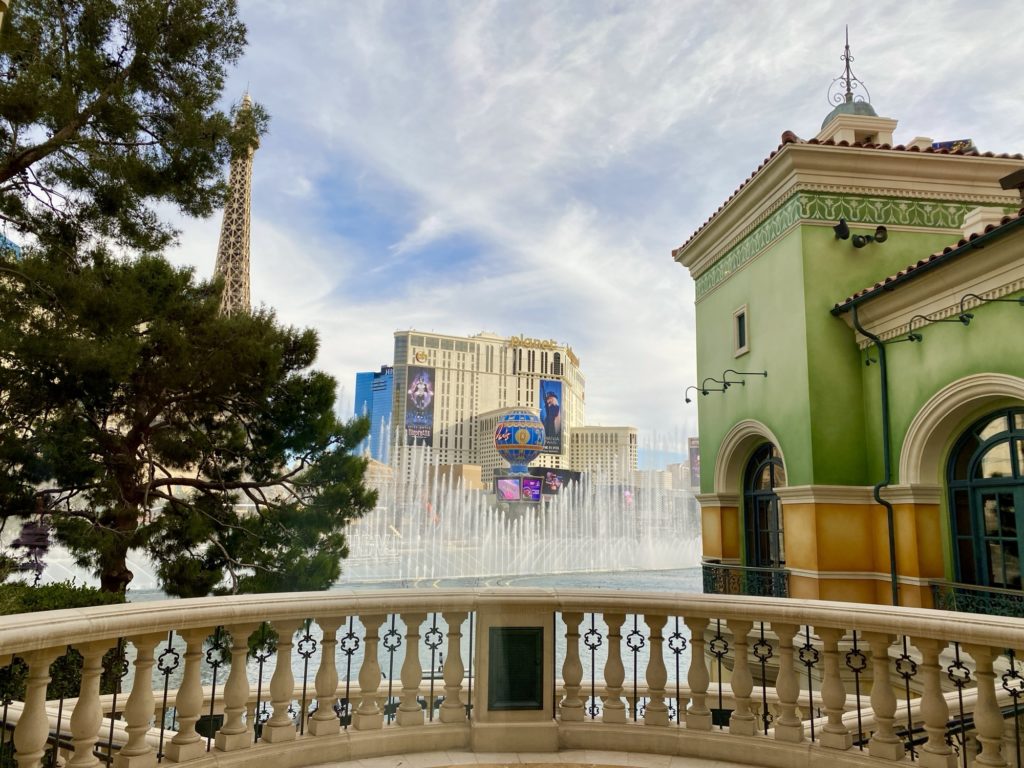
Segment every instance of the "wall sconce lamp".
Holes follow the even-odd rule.
[[[741,379],[734,381],[728,381],[728,374],[732,374],[736,376],[747,376],[754,375],[767,377],[767,371],[753,372],[743,372],[732,369],[728,369],[723,372],[723,383],[727,386],[738,383],[745,386],[745,380]]]
[[[879,225],[873,234],[869,234],[865,235],[859,234],[852,236],[852,243],[855,248],[862,248],[870,242],[882,243],[886,241],[888,236],[887,230],[885,226]],[[844,218],[840,218],[837,224],[833,226],[836,239],[846,240],[851,238],[851,232],[847,222]]]
[[[914,321],[920,319],[930,323],[936,323],[940,322],[949,323],[960,323],[965,326],[969,325],[974,316],[972,313],[962,311],[955,317],[940,319],[932,319],[925,315],[919,314],[912,317],[908,326],[908,330],[912,332]]]
[[[728,389],[729,383],[723,380],[719,380],[712,377],[707,377],[702,382],[701,387],[702,395],[712,391],[721,391],[723,392]],[[708,381],[723,385],[720,389],[716,388],[709,388],[707,385]]]
[[[692,400],[688,394],[691,389],[705,396],[712,392],[725,392],[726,387],[719,388],[707,387],[706,384],[708,380],[717,381],[713,379],[705,379],[700,387],[692,386],[687,387],[684,393],[684,401],[688,404],[692,402]]]
[[[967,316],[973,319],[973,314],[965,312],[965,303],[967,299],[972,298],[976,300],[980,303],[991,302],[1014,303],[1024,307],[1024,296],[1017,298],[994,298],[986,299],[976,294],[971,293],[967,293],[960,299],[960,308],[961,316]]]
[[[886,227],[879,225],[876,229],[874,234],[862,235],[854,235],[852,239],[852,243],[855,248],[862,248],[870,242],[884,243],[888,237]]]

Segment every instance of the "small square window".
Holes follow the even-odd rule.
[[[733,329],[734,355],[737,357],[749,351],[749,314],[747,305],[743,305],[733,313]]]

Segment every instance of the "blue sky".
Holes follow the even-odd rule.
[[[253,302],[272,306],[286,323],[319,329],[322,345],[319,366],[338,378],[344,402],[351,402],[355,374],[391,361],[394,330],[413,328],[456,334],[484,331],[557,339],[575,348],[587,380],[587,422],[635,426],[667,443],[696,432],[696,406],[683,404],[683,389],[696,381],[692,280],[670,255],[772,151],[785,129],[812,138],[828,111],[827,88],[840,71],[844,24],[849,23],[855,73],[866,83],[878,114],[900,120],[895,140],[973,138],[981,150],[1024,152],[1024,107],[1019,82],[1024,19],[1015,0],[863,3],[648,0],[393,2],[240,0],[240,14],[249,27],[249,51],[231,76],[226,97],[238,101],[246,89],[272,113],[271,129],[254,158],[252,250]],[[208,276],[213,270],[220,216],[204,221],[182,221],[180,244],[170,256]]]

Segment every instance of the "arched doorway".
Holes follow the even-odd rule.
[[[785,564],[785,549],[781,509],[775,489],[786,485],[785,467],[777,448],[771,443],[765,442],[758,446],[748,461],[744,474],[744,523],[746,543],[745,565],[764,568],[782,568]]]
[[[1018,590],[1022,588],[1020,555],[1024,547],[1024,408],[1010,408],[991,413],[971,426],[958,440],[949,459],[947,470],[951,524],[954,540],[955,577],[957,582],[985,587]]]

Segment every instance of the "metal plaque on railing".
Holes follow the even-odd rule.
[[[543,708],[543,677],[542,664],[544,627],[491,627],[489,637],[488,710],[538,710]]]

